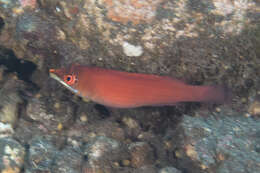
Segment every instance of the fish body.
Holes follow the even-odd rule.
[[[81,65],[72,65],[68,68],[54,69],[50,69],[50,76],[59,81],[69,89],[80,96],[106,106],[122,108],[129,108],[145,106],[173,105],[179,102],[206,102],[221,103],[225,101],[227,96],[225,88],[218,86],[201,86],[189,85],[179,80],[171,78],[166,76],[162,76],[147,74],[132,73],[113,70],[94,67],[90,67]]]

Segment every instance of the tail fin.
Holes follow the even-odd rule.
[[[231,90],[224,86],[193,86],[195,87],[194,90],[195,99],[198,101],[202,102],[217,103],[226,103],[231,101]]]

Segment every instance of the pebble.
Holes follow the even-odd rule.
[[[134,128],[132,129],[139,128],[139,123],[138,125],[137,121],[130,117],[125,117],[121,120],[130,128]]]
[[[124,166],[129,166],[131,162],[128,160],[123,160],[122,163]]]
[[[252,115],[260,115],[260,102],[258,101],[256,101],[252,103],[249,107],[248,112]]]
[[[83,169],[85,173],[112,173],[111,168],[114,167],[118,167],[117,164],[117,160],[121,159],[117,157],[121,157],[122,153],[120,147],[121,146],[119,142],[111,138],[110,138],[103,136],[97,136],[97,137],[88,142],[84,147],[83,145],[83,153],[87,161],[84,165]]]
[[[56,102],[54,105],[54,108],[58,110],[60,109],[60,103]]]
[[[106,155],[111,152],[118,149],[120,145],[119,142],[118,142],[115,140],[114,139],[103,136],[98,136],[91,141],[85,145],[84,154],[88,156],[89,160],[95,161],[93,160],[98,160]]]
[[[46,126],[47,129],[52,131],[61,130],[65,128],[66,126],[70,126],[70,122],[73,118],[73,110],[69,102],[55,102],[52,106],[51,100],[45,101],[48,100],[44,97],[39,97],[41,98],[34,98],[30,100],[29,101],[26,108],[26,115],[31,119],[39,122]]]
[[[151,165],[147,166],[143,166],[137,169],[135,169],[134,173],[158,173],[157,169],[153,166]]]
[[[177,169],[173,167],[166,167],[161,169],[160,168],[159,173],[180,173],[182,172]]]
[[[29,143],[30,147],[29,151],[28,160],[30,166],[28,167],[32,167],[32,169],[40,171],[51,171],[52,165],[53,165],[53,161],[56,156],[58,151],[54,146],[52,142],[52,138],[51,137],[35,136]]]
[[[217,111],[215,112],[219,112],[217,113],[221,112],[221,108],[217,107],[215,110]]]
[[[143,166],[152,164],[154,162],[154,158],[153,151],[149,144],[145,142],[138,142],[130,144],[128,148],[130,152],[131,156],[131,166],[135,168],[139,168]]]
[[[87,115],[83,113],[82,115],[81,113],[80,120],[83,122],[87,122],[88,120]]]
[[[11,125],[9,124],[7,124],[0,122],[0,138],[7,137],[13,136],[11,135],[15,132],[14,131]]]
[[[17,173],[21,172],[22,167],[24,162],[25,150],[23,146],[15,140],[11,138],[7,137],[8,138],[0,138],[0,161],[1,159],[0,165],[0,169],[2,172],[3,173]]]
[[[123,50],[125,54],[126,55],[130,57],[137,57],[142,55],[143,53],[143,48],[140,46],[136,46],[131,44],[127,42],[123,42],[123,46],[122,44]]]
[[[57,154],[55,157],[54,163],[52,167],[52,172],[63,173],[81,173],[81,168],[82,160],[83,156],[78,152],[73,149],[74,148],[68,147],[59,152]]]

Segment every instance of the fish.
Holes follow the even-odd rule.
[[[226,87],[215,85],[190,85],[180,80],[165,76],[150,74],[134,73],[114,70],[82,65],[77,64],[73,64],[66,68],[52,69],[49,70],[50,77],[58,81],[71,91],[76,94],[84,98],[105,106],[119,108],[133,108],[147,106],[154,106],[175,105],[181,102],[199,102],[224,103],[227,99],[229,94]]]

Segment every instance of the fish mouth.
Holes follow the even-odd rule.
[[[54,73],[50,72],[49,74],[51,78],[55,79],[56,80],[60,83],[62,84],[71,91],[75,93],[78,93],[78,90],[75,89],[66,83],[59,77]]]

